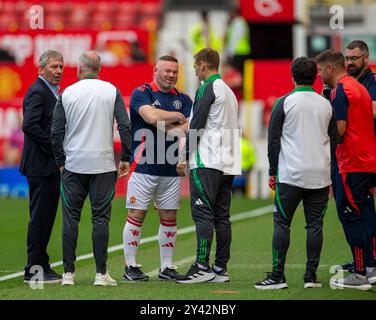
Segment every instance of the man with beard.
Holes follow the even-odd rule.
[[[368,66],[369,58],[369,50],[368,46],[364,41],[360,40],[354,40],[347,45],[345,53],[345,62],[347,69],[348,74],[359,81],[363,86],[365,86],[371,97],[372,101],[375,132],[376,134],[376,76],[371,70]]]
[[[347,73],[360,82],[367,90],[371,97],[372,101],[375,131],[376,133],[376,122],[375,118],[376,112],[376,76],[368,66],[369,56],[369,49],[367,44],[361,40],[354,40],[347,45],[345,52],[345,64],[347,69]],[[364,215],[367,221],[367,226],[370,232],[372,247],[372,259],[376,261],[376,223],[375,206],[372,194],[373,190],[370,190],[364,210]],[[344,192],[340,176],[338,175],[338,168],[335,180],[332,176],[333,182],[336,182],[336,193]],[[354,262],[342,265],[343,270],[353,271],[354,267]],[[334,171],[336,168],[336,163],[333,167]],[[341,220],[341,213],[340,218]]]
[[[332,173],[333,191],[336,201],[338,214],[344,230],[347,242],[350,246],[355,264],[354,273],[342,279],[337,279],[330,283],[336,287],[369,290],[376,281],[376,270],[372,259],[371,240],[364,211],[369,193],[369,188],[374,186],[376,170],[376,142],[374,136],[372,102],[366,89],[346,73],[345,66],[345,59],[342,53],[331,50],[325,50],[316,59],[319,75],[323,82],[333,88],[330,97],[331,102],[336,115],[338,133],[340,137],[336,152],[336,162],[332,164]]]
[[[141,237],[141,231],[150,201],[154,198],[155,206],[160,218],[158,238],[160,250],[160,271],[158,277],[162,280],[175,280],[177,275],[176,266],[172,265],[172,259],[177,235],[176,216],[177,211],[180,207],[180,193],[181,179],[176,172],[175,168],[178,160],[178,148],[173,148],[179,144],[178,135],[185,137],[188,127],[188,120],[192,105],[191,99],[186,95],[178,91],[175,87],[178,76],[178,60],[171,56],[161,56],[154,67],[154,78],[152,82],[140,86],[133,91],[130,103],[130,113],[132,129],[132,142],[131,147],[132,153],[126,204],[128,211],[128,216],[123,233],[123,243],[125,259],[125,269],[123,278],[128,281],[148,281],[149,277],[141,271],[141,265],[136,264],[136,256]]]

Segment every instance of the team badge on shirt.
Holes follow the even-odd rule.
[[[174,108],[177,110],[181,110],[182,108],[182,102],[179,100],[175,100],[173,103]]]

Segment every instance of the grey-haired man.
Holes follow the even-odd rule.
[[[27,243],[27,262],[25,269],[24,282],[28,283],[35,278],[36,274],[39,283],[61,283],[61,276],[51,269],[47,252],[47,248],[56,215],[59,199],[60,173],[55,163],[50,136],[53,111],[59,95],[59,84],[62,78],[64,63],[62,54],[54,50],[47,50],[40,57],[38,71],[39,77],[28,89],[23,102],[23,120],[24,144],[20,167],[21,174],[26,176],[29,184],[29,210],[30,218],[28,226]]]

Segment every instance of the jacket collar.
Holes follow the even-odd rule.
[[[56,102],[57,100],[56,96],[54,94],[45,82],[44,80],[43,80],[39,77],[38,76],[37,82],[43,86],[43,87],[53,100]]]
[[[153,92],[157,92],[159,91],[163,92],[158,88],[154,81],[153,81],[149,84],[153,91]],[[178,93],[176,89],[174,88],[173,88],[168,92],[173,94],[175,95],[178,95]]]
[[[307,91],[310,92],[308,91],[314,92],[315,90],[310,86],[298,86],[300,87],[296,87],[291,93],[306,91],[307,93]]]

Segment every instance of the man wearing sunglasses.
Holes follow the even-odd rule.
[[[371,97],[373,110],[375,132],[376,134],[376,122],[375,118],[376,110],[376,76],[368,66],[369,56],[369,51],[368,46],[364,41],[358,40],[354,40],[347,45],[345,52],[345,64],[348,74],[359,81],[367,90]],[[371,237],[372,251],[372,256],[366,264],[372,266],[375,261],[376,263],[376,225],[375,206],[372,193],[375,190],[370,190],[364,208],[364,216],[366,220],[366,225]],[[338,168],[337,163],[333,162],[332,165],[332,176],[334,193],[336,198],[340,198],[345,193],[340,174],[338,172]],[[353,262],[351,263],[347,263],[341,266],[343,270],[353,272],[355,267]],[[341,222],[344,220],[344,210],[337,208]],[[348,236],[345,231],[346,237]]]
[[[348,74],[359,81],[363,86],[365,86],[370,95],[372,100],[374,121],[375,133],[376,135],[376,76],[371,70],[368,66],[369,58],[369,50],[368,46],[364,41],[358,40],[354,40],[347,45],[345,53],[345,63],[347,70]]]

